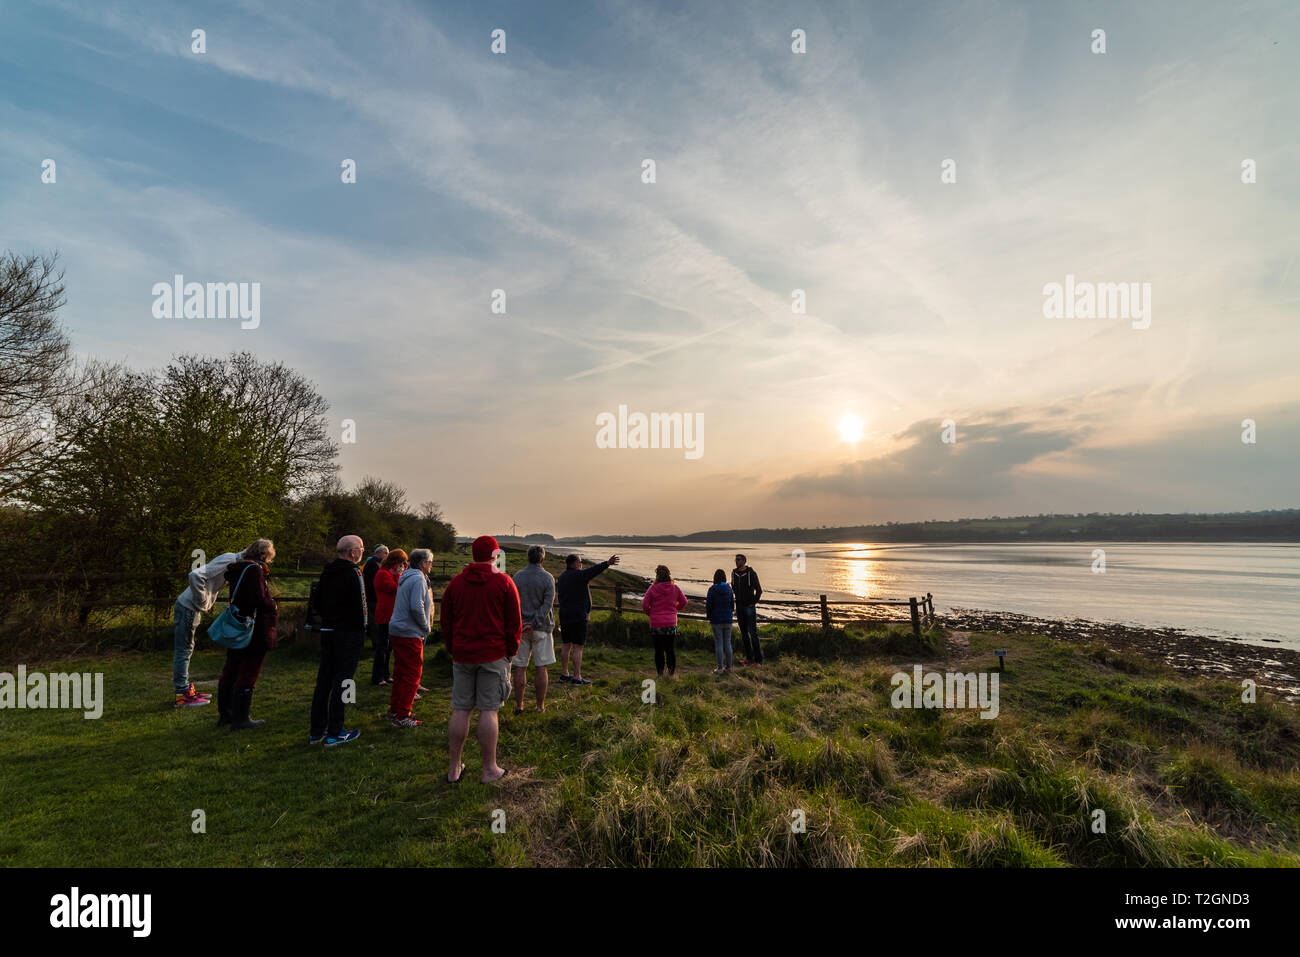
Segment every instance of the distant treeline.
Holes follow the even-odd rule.
[[[682,535],[597,535],[560,540],[572,542],[833,542],[856,541],[887,542],[981,542],[1094,540],[1131,541],[1229,541],[1300,542],[1300,508],[1268,511],[1225,513],[1129,514],[1100,513],[1023,516],[812,528],[760,528],[711,530]]]

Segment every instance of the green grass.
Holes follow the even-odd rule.
[[[215,727],[215,708],[171,709],[169,652],[120,653],[101,659],[29,663],[29,670],[103,670],[107,705],[99,721],[60,711],[0,711],[0,861],[11,866],[151,865],[992,866],[1247,866],[1300,864],[1300,719],[1294,706],[1268,701],[1243,705],[1235,684],[1188,680],[1150,663],[1033,636],[972,635],[969,652],[951,660],[939,633],[917,639],[905,631],[766,626],[768,665],[715,679],[710,643],[701,626],[685,625],[678,679],[658,682],[656,704],[642,703],[642,681],[655,676],[643,619],[598,613],[583,668],[596,683],[582,690],[553,680],[547,713],[502,714],[501,761],[514,772],[502,785],[480,785],[477,746],[471,734],[464,782],[454,787],[444,782],[451,667],[431,641],[423,680],[432,690],[416,707],[425,727],[400,733],[382,721],[388,695],[368,685],[368,661],[359,668],[359,700],[348,721],[364,731],[358,742],[328,751],[305,743],[315,659],[306,649],[277,649],[268,658],[253,710],[267,725],[236,735]],[[984,721],[975,712],[894,710],[889,675],[919,662],[928,670],[984,670],[994,667],[993,647],[1009,649],[998,718]],[[192,666],[197,684],[211,690],[222,656],[203,647]],[[191,832],[192,810],[206,811],[206,834]],[[1097,808],[1106,812],[1106,834],[1090,829]],[[492,831],[492,813],[505,811],[505,834]],[[791,833],[792,813],[802,812],[807,831]]]

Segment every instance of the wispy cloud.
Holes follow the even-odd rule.
[[[719,9],[608,2],[562,22],[534,11],[406,2],[322,3],[291,11],[271,2],[87,4],[53,0],[12,12],[0,103],[0,242],[63,248],[72,292],[67,313],[82,348],[151,365],[185,349],[253,348],[306,370],[368,439],[345,452],[345,478],[382,471],[408,486],[415,501],[436,496],[463,525],[489,521],[502,495],[554,530],[625,528],[626,493],[666,495],[677,527],[830,521],[867,487],[881,509],[1013,508],[1033,477],[1069,461],[1088,486],[1058,483],[1061,510],[1073,494],[1124,506],[1134,498],[1120,466],[1088,449],[1162,447],[1169,435],[1252,414],[1292,415],[1297,194],[1284,171],[1300,164],[1289,93],[1300,81],[1294,50],[1300,15],[1289,3],[1258,2],[1242,13],[1208,4],[1093,4],[1085,11],[1014,2],[929,7],[758,3]],[[262,280],[271,312],[255,343],[213,328],[159,327],[142,307],[150,284],[175,272]],[[693,465],[596,454],[588,411],[595,402],[706,412],[709,452]],[[1041,287],[1069,273],[1085,279],[1152,282],[1156,312],[1145,333],[1116,322],[1044,320]],[[574,503],[566,475],[499,478],[438,465],[499,456],[503,441],[514,461],[565,461],[605,481]],[[1168,463],[1170,497],[1211,502],[1240,461],[1190,477]],[[834,422],[847,411],[867,419],[873,459],[838,441]],[[916,431],[953,415],[969,443],[947,451]],[[751,476],[764,495],[692,496]],[[1106,22],[1112,52],[1094,57],[1086,44],[1094,22]],[[35,172],[45,155],[60,159],[59,185],[43,186]],[[1236,170],[1245,155],[1260,161],[1259,184],[1241,185]],[[507,29],[509,54],[491,55],[488,32]],[[809,53],[790,53],[791,27],[808,30]],[[357,185],[338,182],[342,158],[358,160]],[[495,288],[510,296],[505,316],[487,309]],[[207,30],[207,54],[189,52],[194,27]],[[957,161],[957,184],[939,183],[944,158]],[[644,158],[657,161],[657,183],[640,182]],[[791,311],[794,289],[806,295],[807,312]]]

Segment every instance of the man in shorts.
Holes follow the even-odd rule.
[[[589,617],[592,606],[589,583],[594,578],[619,562],[619,557],[614,555],[604,562],[584,569],[581,557],[577,553],[566,556],[566,569],[556,582],[562,642],[561,658],[562,666],[561,681],[581,685],[591,685],[591,681],[582,676],[581,665]],[[569,671],[571,657],[573,665],[572,676]]]
[[[518,651],[522,627],[519,593],[511,577],[499,571],[494,558],[501,552],[494,537],[481,535],[472,545],[472,562],[449,582],[442,596],[440,623],[444,644],[453,662],[453,712],[449,724],[449,783],[458,783],[466,767],[460,759],[468,733],[470,711],[479,709],[477,735],[482,757],[481,782],[488,783],[502,779],[509,773],[497,764],[498,711],[511,696],[509,661]]]
[[[515,575],[513,580],[519,594],[523,627],[519,650],[513,661],[513,682],[516,707],[514,714],[522,714],[527,681],[527,669],[531,655],[535,665],[534,681],[537,712],[544,711],[549,679],[547,667],[556,660],[552,634],[554,623],[552,608],[555,597],[555,578],[542,567],[546,552],[543,546],[533,545],[528,550],[528,564]]]

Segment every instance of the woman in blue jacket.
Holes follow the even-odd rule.
[[[714,583],[706,594],[706,615],[712,627],[717,667],[712,673],[717,676],[729,673],[733,663],[731,636],[735,599],[733,590],[726,582],[726,574],[721,568],[714,573]]]

